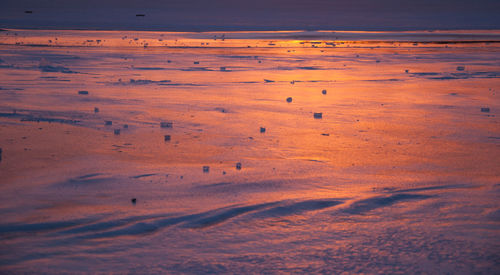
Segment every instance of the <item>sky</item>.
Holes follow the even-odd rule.
[[[2,0],[0,12],[0,28],[82,29],[110,29],[184,31],[223,30],[348,30],[424,30],[447,29],[500,29],[500,0],[492,0],[371,0],[254,0],[248,1],[214,0],[81,0]],[[144,17],[137,17],[136,14],[144,14]],[[27,9],[33,13],[24,13]]]

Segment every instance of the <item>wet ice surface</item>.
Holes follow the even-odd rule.
[[[488,34],[482,43],[440,43],[435,35],[425,41],[404,38],[400,42],[369,38],[352,42],[332,40],[331,34],[235,33],[197,34],[98,32],[61,32],[55,44],[57,32],[13,31],[0,33],[0,149],[0,201],[0,269],[9,272],[143,272],[230,273],[268,272],[463,273],[496,273],[500,267],[500,176],[500,129],[499,124],[500,52],[498,34]],[[141,42],[142,37],[168,44]],[[450,41],[449,33],[441,41]]]

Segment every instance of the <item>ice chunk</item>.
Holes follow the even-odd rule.
[[[161,122],[160,125],[161,128],[173,128],[173,122]]]
[[[79,93],[77,94],[83,95],[87,95],[90,93],[88,91],[82,90],[77,92]]]
[[[171,140],[171,136],[169,135],[165,135],[164,137],[164,141],[170,141]]]
[[[457,66],[456,70],[459,71],[464,71],[465,69],[465,67],[463,66]]]
[[[264,127],[260,127],[260,133],[265,133],[266,132],[266,128]]]
[[[327,94],[327,90],[325,89],[323,89],[322,92],[323,95],[326,95]]]
[[[122,130],[119,129],[114,129],[114,134],[116,135],[120,135],[120,131]]]
[[[288,97],[286,100],[288,103],[292,102],[292,97]]]
[[[209,166],[203,166],[203,172],[205,173],[209,173]]]
[[[314,113],[314,118],[317,119],[322,119],[322,113]]]
[[[481,110],[481,112],[484,112],[489,113],[490,112],[490,108],[488,107],[482,107]]]
[[[236,164],[236,168],[237,170],[241,170],[241,163],[239,162],[237,163]]]
[[[112,121],[105,121],[105,125],[108,126],[112,125]]]

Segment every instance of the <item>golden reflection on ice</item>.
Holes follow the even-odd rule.
[[[373,226],[382,237],[395,226],[403,226],[392,235],[409,230],[425,245],[429,239],[412,231],[448,234],[444,228],[466,224],[471,220],[478,224],[490,224],[489,220],[476,220],[496,214],[500,157],[498,115],[499,63],[499,32],[487,31],[467,34],[467,43],[460,42],[463,32],[443,32],[444,41],[436,41],[437,36],[425,33],[290,32],[190,33],[62,31],[32,31],[12,30],[0,33],[0,145],[2,149],[0,197],[3,201],[1,231],[10,234],[37,233],[39,238],[28,235],[3,241],[16,249],[24,242],[41,242],[48,247],[53,238],[59,238],[78,248],[89,240],[108,247],[104,240],[114,240],[119,244],[141,240],[149,243],[153,249],[181,255],[199,255],[191,249],[204,242],[207,256],[216,243],[225,244],[228,251],[238,250],[225,241],[230,236],[251,241],[248,245],[265,254],[256,234],[275,236],[264,244],[306,251],[337,248],[343,254],[353,249],[349,241],[375,240]],[[365,234],[322,242],[315,235],[331,239],[331,233],[361,232]],[[456,212],[465,213],[459,222],[446,224],[441,218],[458,219]],[[474,231],[464,235],[479,247]],[[173,127],[161,127],[161,122],[171,122]],[[177,250],[164,247],[164,243],[173,244]],[[54,251],[64,251],[64,247],[56,245]],[[25,231],[16,230],[19,223]]]

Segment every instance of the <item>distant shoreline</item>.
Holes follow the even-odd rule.
[[[167,32],[191,32],[195,33],[200,32],[277,32],[300,31],[328,31],[351,32],[429,32],[452,31],[500,31],[500,27],[464,28],[460,27],[456,28],[400,28],[396,27],[392,28],[376,27],[365,28],[357,27],[313,26],[308,27],[298,26],[280,27],[264,26],[189,26],[150,26],[146,27],[140,26],[108,27],[95,27],[53,26],[27,26],[17,25],[5,26],[0,26],[0,31],[5,31],[10,29],[23,30],[63,30],[67,31],[71,30],[78,31],[122,31]]]

